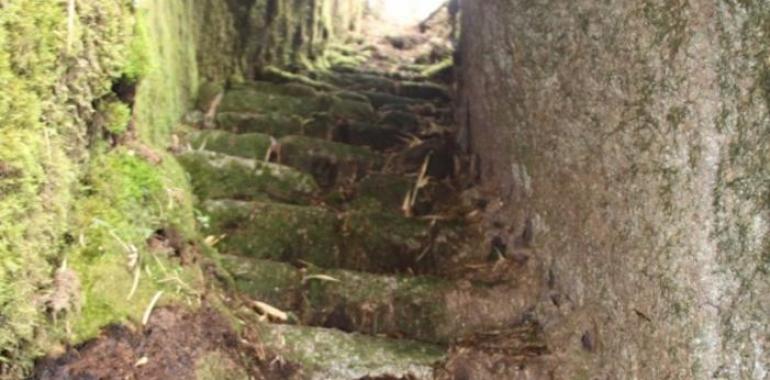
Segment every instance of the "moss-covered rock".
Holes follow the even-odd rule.
[[[326,268],[341,268],[379,272],[394,272],[420,268],[421,264],[418,259],[425,253],[429,238],[429,222],[406,218],[370,205],[365,209],[349,211],[338,215],[322,207],[299,206],[264,202],[247,202],[222,200],[204,203],[204,209],[210,218],[210,226],[207,232],[213,235],[225,235],[222,247],[223,252],[231,254],[288,261],[301,260]]]
[[[369,122],[361,122],[353,121],[338,124],[332,131],[332,140],[344,143],[361,146],[366,146],[378,151],[383,151],[404,145],[408,140],[408,135],[397,128],[386,125]]]
[[[198,91],[198,96],[196,102],[196,107],[199,111],[206,112],[210,109],[215,99],[221,94],[223,94],[225,89],[223,84],[219,82],[206,81],[201,84]]]
[[[502,326],[515,324],[536,301],[533,297],[512,300],[506,295],[514,289],[456,284],[436,278],[424,277],[386,276],[340,270],[311,267],[300,270],[288,264],[237,257],[225,257],[224,267],[231,272],[239,290],[255,299],[293,313],[300,323],[373,335],[385,335],[439,343],[445,343]]]
[[[332,91],[337,90],[337,87],[325,82],[314,79],[307,76],[295,73],[289,72],[273,66],[263,67],[258,74],[258,79],[278,83],[300,83],[311,87],[317,90],[326,91]]]
[[[291,203],[305,203],[318,189],[316,182],[309,176],[288,167],[259,160],[247,159],[213,152],[192,150],[177,156],[180,162],[190,174],[195,193],[202,199],[234,198],[239,199],[261,199],[267,197]]]
[[[125,133],[129,126],[132,114],[132,111],[127,104],[117,101],[111,101],[102,105],[99,110],[103,119],[103,125],[106,131],[113,134],[118,135]]]
[[[229,356],[217,351],[213,351],[200,358],[196,362],[196,379],[201,380],[249,380],[251,377],[247,374],[245,370],[232,360]]]
[[[371,103],[363,101],[351,99],[350,97],[345,98],[343,97],[333,96],[331,99],[331,103],[327,111],[332,117],[368,121],[374,120],[376,116],[374,109]]]
[[[341,251],[338,245],[336,215],[322,208],[307,206],[298,206],[265,202],[246,202],[227,200],[205,201],[201,207],[209,218],[208,233],[225,236],[218,246],[223,253],[259,258],[288,261],[300,259],[323,266],[333,267],[337,265]]]
[[[321,186],[327,187],[342,181],[353,181],[363,176],[370,171],[379,170],[384,163],[384,157],[364,147],[360,147],[301,136],[288,136],[280,140],[281,150],[281,163],[295,168],[312,175]]]
[[[429,239],[429,223],[425,221],[406,218],[398,214],[373,209],[371,210],[355,210],[344,213],[341,217],[341,237],[344,243],[344,261],[338,267],[356,269],[362,268],[374,272],[381,272],[404,271],[415,268],[419,257],[424,251]]]
[[[363,93],[370,101],[375,108],[380,108],[387,106],[396,107],[402,109],[406,109],[406,107],[422,103],[425,101],[404,97],[382,92],[372,91],[364,91]]]
[[[278,113],[303,117],[307,117],[316,112],[324,112],[328,107],[328,101],[322,97],[318,96],[310,97],[299,97],[287,95],[281,92],[263,91],[259,91],[252,88],[242,88],[227,91],[219,108],[219,112],[231,112],[265,114]]]
[[[271,145],[271,140],[269,135],[258,133],[252,133],[234,134],[219,130],[205,130],[191,133],[187,138],[188,143],[195,149],[221,153],[234,156],[258,160],[264,160]]]
[[[436,346],[401,340],[397,341],[343,333],[335,330],[283,325],[261,324],[259,328],[261,338],[266,347],[275,350],[288,360],[302,365],[305,377],[309,379],[349,379],[376,378],[383,376],[424,380],[433,379],[433,365],[445,358],[445,351]]]
[[[165,291],[164,303],[173,300],[194,301],[203,289],[203,274],[198,266],[181,267],[177,260],[165,253],[154,251],[145,243],[158,229],[172,229],[179,232],[183,241],[194,240],[197,235],[191,196],[185,184],[185,174],[172,157],[166,157],[158,167],[131,150],[120,149],[94,158],[87,176],[85,193],[78,203],[71,221],[71,234],[79,237],[79,242],[69,247],[66,252],[69,265],[78,275],[82,289],[80,312],[70,319],[73,340],[80,341],[96,336],[101,328],[109,324],[140,319],[151,298],[159,291]]]
[[[426,100],[448,102],[451,98],[449,94],[448,89],[441,85],[435,83],[425,82],[403,81],[398,84],[398,89],[397,93],[401,96],[409,98],[422,99]]]
[[[276,137],[281,137],[291,134],[303,134],[306,129],[315,135],[313,126],[306,128],[310,123],[301,117],[294,115],[288,115],[275,112],[267,114],[244,113],[222,112],[217,114],[216,119],[217,128],[231,132],[238,133],[261,133]]]

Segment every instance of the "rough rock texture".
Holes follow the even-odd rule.
[[[227,80],[229,74],[237,73],[252,77],[268,64],[280,66],[301,65],[320,58],[326,45],[334,39],[343,38],[345,34],[357,28],[364,8],[359,0],[331,0],[309,1],[285,0],[197,0],[196,5],[201,11],[195,13],[199,24],[203,26],[198,35],[198,59],[200,63],[202,77],[214,81]]]
[[[197,265],[183,266],[165,254],[158,255],[147,242],[157,231],[174,230],[180,233],[185,245],[198,239],[189,184],[181,167],[166,151],[178,120],[192,107],[201,79],[220,82],[252,73],[261,62],[282,66],[312,60],[327,43],[355,25],[360,13],[353,6],[355,0],[298,1],[280,0],[230,0],[54,1],[0,0],[0,231],[0,378],[23,378],[35,357],[55,349],[58,342],[76,344],[97,334],[106,324],[139,318],[156,291],[166,290],[162,303],[184,300],[193,305],[202,285],[200,269]],[[332,15],[344,14],[346,27],[331,32]],[[189,287],[182,290],[170,283],[166,269]],[[79,281],[61,282],[57,272]]]
[[[549,288],[536,314],[549,336],[549,346],[559,351],[556,378],[725,379],[766,379],[770,370],[770,275],[770,240],[768,232],[770,189],[770,4],[762,1],[674,1],[648,0],[631,2],[490,0],[462,2],[463,33],[461,61],[463,144],[478,155],[481,179],[501,196],[505,206],[489,219],[508,223],[499,232],[509,244],[532,245]]]

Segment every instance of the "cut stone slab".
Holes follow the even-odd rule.
[[[353,120],[372,121],[376,120],[377,116],[372,104],[367,102],[334,96],[332,95],[328,112],[333,117]]]
[[[447,102],[451,100],[448,89],[441,85],[429,82],[416,82],[406,81],[404,82],[400,82],[398,88],[398,95],[409,98],[422,99],[426,100]]]
[[[339,142],[353,145],[366,146],[376,150],[381,151],[389,149],[403,145],[407,139],[407,135],[399,129],[385,125],[363,122],[351,122],[338,124],[333,130],[332,139]]]
[[[220,130],[205,130],[191,133],[187,139],[193,148],[198,150],[203,149],[214,152],[222,153],[234,156],[259,160],[264,160],[271,144],[270,136],[265,134],[257,133],[253,133],[235,134]]]
[[[371,171],[379,170],[384,165],[384,157],[364,147],[356,146],[328,141],[310,137],[298,136],[288,136],[280,139],[281,151],[281,163],[286,165],[311,174],[322,187],[331,186],[341,181],[354,181],[364,176]]]
[[[404,176],[384,174],[373,174],[361,180],[357,185],[355,195],[360,199],[373,199],[379,202],[383,207],[398,210],[400,209],[407,194],[414,189],[414,180]]]
[[[229,200],[204,201],[201,208],[209,218],[209,226],[205,232],[214,235],[224,235],[223,240],[217,246],[222,253],[264,259],[269,259],[285,261],[302,260],[326,267],[334,267],[339,261],[338,257],[341,253],[338,243],[337,227],[338,223],[336,215],[320,207],[298,206],[268,202],[248,202]]]
[[[266,66],[258,74],[260,79],[266,81],[277,83],[300,83],[318,90],[327,91],[332,91],[336,89],[336,87],[328,83],[314,79],[304,75],[290,72],[281,69],[273,66]]]
[[[250,90],[259,92],[285,96],[300,97],[306,97],[311,98],[318,97],[319,93],[313,87],[300,83],[293,82],[285,83],[278,83],[263,81],[249,81],[236,84],[231,87],[230,90]]]
[[[468,282],[452,282],[432,277],[386,276],[352,271],[323,269],[312,267],[298,269],[288,264],[263,260],[253,260],[241,257],[225,256],[222,263],[233,276],[237,289],[255,300],[266,303],[285,311],[291,311],[300,323],[304,324],[372,335],[386,335],[442,344],[449,343],[505,326],[515,326],[537,302],[536,295],[524,289],[518,292],[515,284],[500,286],[475,286]]]
[[[278,113],[265,114],[249,113],[240,113],[226,112],[217,114],[216,123],[218,128],[229,132],[238,133],[263,133],[277,138],[289,135],[306,135],[322,137],[327,135],[327,129],[331,123],[320,122],[321,115],[314,115],[307,118],[303,118],[295,115],[285,115]]]
[[[340,215],[340,234],[345,254],[341,257],[342,263],[337,267],[356,270],[363,269],[371,272],[384,273],[407,271],[418,266],[418,258],[425,251],[425,247],[429,240],[429,221],[405,218],[399,214],[378,210],[353,210]]]
[[[279,85],[261,82],[241,85],[226,92],[218,109],[222,113],[246,113],[262,115],[268,115],[275,114],[293,116],[305,119],[316,113],[327,112],[334,117],[359,120],[373,120],[377,118],[371,103],[340,97],[325,93],[317,93],[311,88],[299,87],[303,85],[294,84]]]
[[[249,86],[244,86],[229,90],[225,94],[219,108],[219,112],[253,113],[260,114],[271,114],[275,113],[287,115],[295,115],[301,117],[306,117],[316,112],[321,112],[329,108],[329,100],[324,96],[303,96],[289,95],[284,91],[262,91]],[[280,86],[282,85],[267,84],[274,86]]]
[[[383,92],[395,93],[397,88],[396,82],[390,79],[376,75],[364,73],[329,73],[329,79],[339,86],[363,90],[371,90]]]
[[[215,199],[228,198],[245,200],[269,198],[291,203],[307,203],[308,199],[320,189],[311,176],[285,166],[262,161],[231,156],[214,152],[193,150],[181,154],[176,157],[190,175],[194,191],[200,199]]]
[[[429,222],[415,219],[408,219],[396,214],[377,209],[350,211],[338,214],[321,207],[297,206],[267,202],[248,202],[229,200],[203,202],[203,209],[210,219],[208,235],[225,235],[219,247],[223,253],[256,258],[284,261],[303,261],[325,268],[341,268],[383,273],[402,272],[415,267],[428,242]]]
[[[421,121],[414,113],[395,110],[393,111],[389,111],[383,114],[380,120],[380,123],[385,125],[392,126],[401,131],[412,133],[417,132],[421,125]]]
[[[382,92],[370,91],[365,91],[361,93],[366,96],[374,107],[378,109],[385,106],[394,106],[404,108],[407,106],[424,103],[426,101],[404,97]]]
[[[428,380],[434,378],[434,366],[445,359],[446,352],[442,347],[401,340],[393,340],[345,333],[337,330],[297,326],[269,324],[259,324],[258,329],[262,343],[267,348],[278,353],[288,361],[300,364],[303,368],[304,378],[311,380],[356,380],[368,378],[382,378]]]

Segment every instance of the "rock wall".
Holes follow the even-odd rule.
[[[460,142],[477,155],[482,181],[505,205],[489,218],[512,247],[523,241],[532,247],[548,289],[535,315],[544,323],[558,367],[556,379],[610,379],[766,379],[770,370],[770,233],[770,4],[763,1],[561,1],[491,0],[462,2],[461,85],[460,118],[465,124]]]
[[[199,80],[237,78],[263,64],[287,65],[311,60],[327,42],[350,28],[359,15],[354,0],[156,0],[99,2],[67,0],[0,0],[0,233],[0,378],[23,378],[35,357],[59,348],[61,343],[76,344],[94,336],[107,324],[128,320],[140,320],[146,306],[159,291],[165,291],[161,302],[195,305],[204,286],[202,271],[197,265],[181,265],[179,258],[158,253],[154,240],[175,238],[181,251],[200,244],[187,176],[167,150],[180,117],[194,104]],[[335,21],[331,16],[342,13],[346,16]]]
[[[255,76],[263,66],[270,65],[284,67],[310,65],[320,58],[326,45],[336,39],[345,38],[349,32],[356,30],[363,13],[363,2],[358,0],[198,0],[200,10],[197,14],[199,25],[203,26],[198,36],[198,58],[201,63],[202,77],[212,81],[230,79],[222,74],[236,74],[251,77]]]

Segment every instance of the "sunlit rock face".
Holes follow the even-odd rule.
[[[479,156],[482,180],[504,198],[506,206],[495,218],[508,224],[500,229],[511,242],[531,225],[532,245],[549,289],[535,315],[545,326],[560,365],[556,378],[671,379],[766,379],[770,370],[770,239],[768,231],[770,209],[770,3],[762,1],[634,1],[630,2],[489,0],[463,2],[462,81],[461,120],[466,121],[462,143]]]

